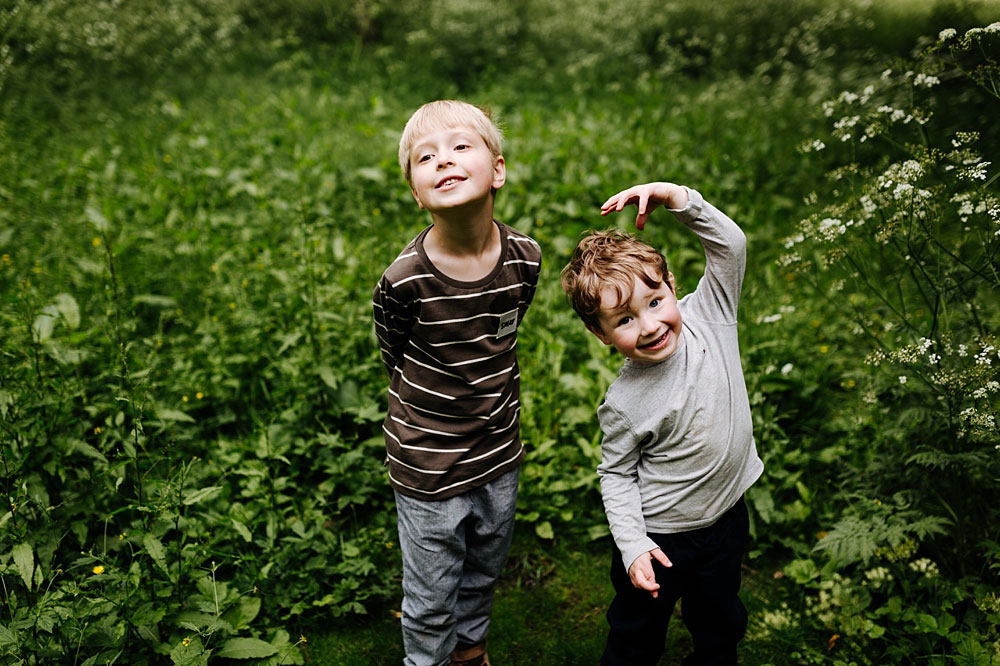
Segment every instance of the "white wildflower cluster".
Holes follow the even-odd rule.
[[[838,219],[830,218],[825,218],[817,225],[816,230],[819,235],[826,241],[830,242],[835,240],[846,232],[848,225],[853,225],[853,221],[845,223]]]
[[[877,108],[878,113],[886,115],[891,123],[901,122],[902,120],[903,124],[907,124],[913,120],[913,115],[901,109],[896,108],[889,105],[882,105]]]
[[[799,151],[803,153],[817,152],[823,150],[826,146],[824,142],[818,139],[805,142],[798,147]]]
[[[940,31],[938,36],[938,40],[942,42],[946,41],[953,38],[957,35],[956,29],[952,28],[947,28]]]
[[[986,399],[990,394],[994,394],[1000,391],[1000,383],[994,380],[990,380],[983,386],[978,388],[972,392],[972,397],[978,400]]]
[[[777,610],[767,610],[751,619],[751,624],[748,628],[748,636],[753,639],[763,639],[771,635],[772,631],[780,634],[799,625],[798,613],[792,611],[784,601]]]
[[[965,33],[965,39],[968,40],[973,38],[977,38],[981,35],[986,34],[993,34],[1000,33],[1000,21],[989,24],[989,25],[982,28],[972,28]]]
[[[924,175],[924,168],[917,160],[907,160],[903,162],[892,164],[884,173],[879,176],[876,182],[878,187],[884,189],[889,189],[899,184],[912,184]]]
[[[850,582],[838,573],[834,573],[830,578],[822,580],[819,584],[819,589],[816,597],[807,597],[807,613],[815,617],[828,626],[833,626],[840,613],[840,609],[851,606],[855,596]]]
[[[920,73],[916,75],[913,81],[914,86],[918,87],[929,88],[939,84],[940,80],[935,76]]]
[[[957,211],[962,222],[966,224],[973,215],[985,215],[995,225],[1000,226],[1000,199],[993,194],[978,192],[963,192],[955,194],[950,201],[959,204]],[[995,234],[1000,234],[1000,230],[998,230]]]
[[[983,181],[986,180],[988,167],[992,164],[988,161],[982,161],[978,163],[960,170],[958,176],[963,179],[972,181],[979,180]]]
[[[857,125],[860,120],[860,116],[856,115],[842,117],[834,123],[834,130],[833,134],[839,138],[843,142],[849,141],[853,135],[850,130]]]
[[[981,597],[977,597],[974,601],[977,608],[984,613],[991,613],[993,614],[1000,613],[1000,593],[995,592],[991,592]]]
[[[977,132],[972,132],[960,131],[955,133],[955,137],[952,141],[952,145],[957,149],[975,142],[980,138],[980,134]]]
[[[909,567],[912,571],[923,574],[926,578],[931,578],[939,576],[940,572],[937,564],[928,558],[920,558],[909,563]]]
[[[795,245],[801,243],[805,240],[805,236],[800,233],[785,238],[782,243],[786,249],[791,249]]]
[[[981,435],[989,433],[994,433],[996,430],[996,423],[994,415],[988,412],[980,410],[974,407],[968,407],[959,414],[960,419],[971,427],[973,433]]]
[[[884,567],[880,566],[865,572],[865,578],[872,583],[872,587],[879,587],[893,580],[892,574]]]
[[[997,350],[993,345],[988,344],[983,346],[979,352],[975,356],[975,363],[978,365],[988,366],[992,364],[993,353]]]
[[[793,364],[787,363],[782,366],[780,373],[784,376],[786,376],[790,374],[794,368]]]

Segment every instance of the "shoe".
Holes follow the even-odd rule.
[[[489,658],[486,649],[485,643],[481,643],[460,649],[456,648],[451,655],[450,666],[491,666]]]

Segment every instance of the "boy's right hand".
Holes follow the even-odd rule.
[[[639,589],[649,591],[653,598],[657,598],[659,586],[655,579],[652,563],[653,557],[665,567],[672,567],[671,562],[659,547],[642,554],[633,561],[628,572],[633,585]]]
[[[661,206],[677,210],[684,208],[687,204],[688,198],[687,191],[681,186],[667,182],[654,182],[632,187],[617,193],[608,199],[601,207],[601,215],[605,216],[614,211],[619,213],[628,205],[635,204],[638,210],[635,222],[637,229],[642,230],[648,217],[656,207]]]

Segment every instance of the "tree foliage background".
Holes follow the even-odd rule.
[[[665,178],[697,187],[741,224],[751,243],[741,314],[743,357],[766,474],[748,495],[754,522],[750,563],[776,573],[782,604],[754,618],[746,648],[761,664],[785,654],[798,663],[1000,663],[998,572],[998,320],[997,65],[1000,10],[995,2],[892,3],[734,0],[727,2],[457,2],[146,0],[0,2],[0,448],[2,459],[0,655],[5,663],[304,663],[301,635],[335,618],[364,613],[398,593],[399,571],[392,498],[383,473],[384,382],[369,318],[371,287],[402,245],[426,223],[395,166],[395,144],[408,114],[430,98],[459,97],[494,107],[506,131],[510,179],[497,200],[497,217],[538,239],[545,253],[543,280],[521,337],[523,433],[528,449],[519,502],[519,538],[546,547],[608,538],[595,477],[601,438],[593,415],[619,362],[580,327],[559,290],[557,276],[582,230],[607,225],[596,209],[608,194],[636,182]],[[692,290],[704,264],[698,244],[663,217],[645,235],[665,250],[683,290]]]

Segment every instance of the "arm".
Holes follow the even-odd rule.
[[[392,287],[387,278],[383,277],[376,286],[373,293],[373,315],[375,326],[375,332],[379,342],[382,359],[387,372],[391,376],[408,342],[411,322],[405,311],[405,305],[393,297]]]
[[[655,599],[659,586],[656,582],[651,560],[654,558],[666,567],[673,565],[646,532],[638,483],[638,466],[640,455],[640,448],[626,416],[605,402],[598,411],[604,436],[602,443],[602,460],[598,470],[605,509],[613,536],[619,549],[633,585],[639,589],[649,591]]]
[[[650,214],[657,206],[663,206],[671,210],[675,217],[698,236],[705,252],[706,260],[705,273],[695,292],[697,304],[689,303],[689,307],[695,307],[711,320],[735,323],[746,263],[746,236],[736,223],[721,211],[703,199],[699,192],[672,183],[654,182],[630,188],[611,196],[601,208],[602,215],[623,210],[627,205],[634,204],[639,208],[635,223],[638,229],[643,229]]]
[[[613,211],[620,212],[628,205],[635,204],[638,210],[637,216],[635,221],[637,229],[642,230],[650,214],[659,206],[663,206],[669,209],[678,210],[685,208],[688,202],[688,193],[684,187],[668,182],[654,182],[628,188],[610,197],[601,207],[602,217]]]

